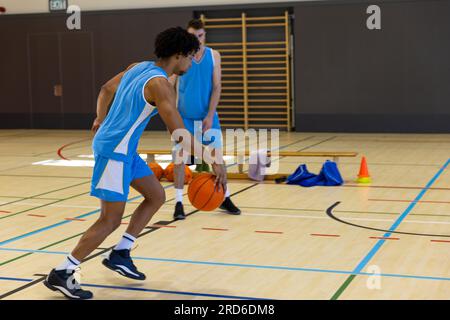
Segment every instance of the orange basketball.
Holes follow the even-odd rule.
[[[174,163],[170,163],[166,168],[164,171],[164,175],[167,180],[171,182],[175,181],[174,180]],[[192,179],[192,172],[188,166],[186,164],[185,166],[185,179],[184,184],[188,184]]]
[[[149,165],[150,168],[158,180],[160,180],[162,178],[164,171],[160,165],[159,164],[155,162],[151,162]]]
[[[195,177],[189,185],[188,190],[188,196],[191,203],[196,209],[204,211],[211,211],[217,209],[221,205],[224,200],[224,192],[223,188],[218,189],[220,191],[214,190],[214,186],[216,177],[209,173],[202,173]]]

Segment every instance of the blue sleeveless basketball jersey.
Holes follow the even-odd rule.
[[[207,134],[202,133],[201,123],[208,113],[213,86],[213,76],[215,63],[212,49],[206,46],[204,53],[199,62],[192,60],[192,66],[185,75],[178,77],[177,93],[178,95],[177,106],[185,127],[195,138],[203,144],[215,147],[221,147],[222,144],[221,129],[219,118],[217,112],[214,114],[212,126],[217,137],[211,137]]]
[[[193,58],[191,68],[184,75],[179,77],[178,82],[178,109],[182,118],[195,120],[200,119],[202,120],[207,115],[213,86],[213,81],[214,59],[212,49],[206,46],[203,56],[198,63]]]
[[[139,140],[151,117],[157,113],[157,109],[153,106],[147,103],[144,96],[144,88],[148,81],[156,77],[163,77],[167,79],[167,74],[162,68],[158,67],[152,62],[143,62],[136,65],[126,72],[123,77],[118,88],[112,105],[107,116],[94,137],[93,144],[93,150],[95,154],[112,159],[125,162],[131,162],[136,152]]]
[[[93,146],[95,161],[91,184],[91,195],[106,201],[119,201],[124,202],[128,199],[129,187],[133,180],[152,175],[152,172],[137,152],[138,142],[150,118],[157,113],[157,109],[146,101],[144,95],[144,88],[148,81],[156,77],[163,77],[167,79],[167,75],[164,70],[156,66],[151,62],[143,62],[136,65],[125,73],[121,80],[112,105],[107,116],[94,137]]]

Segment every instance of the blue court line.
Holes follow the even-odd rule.
[[[0,281],[14,281],[29,282],[33,281],[33,279],[19,278],[2,277],[0,277]]]
[[[74,222],[71,220],[66,220],[61,222],[42,228],[38,229],[22,235],[0,242],[0,246],[17,241],[24,238],[43,232],[54,228],[63,225]],[[88,212],[88,213],[77,216],[75,219],[81,219],[92,215],[101,211],[101,209],[96,209],[96,210]],[[129,202],[137,199],[143,196],[137,196],[127,200],[127,202]]]
[[[66,220],[61,222],[30,232],[1,242],[0,241],[0,246],[2,246],[9,243],[14,242],[21,239],[40,233],[54,228],[68,223],[75,222],[71,220]],[[92,215],[101,211],[101,209],[96,209],[85,214],[75,217],[75,219],[81,219]],[[141,195],[134,197],[127,200],[126,202],[130,202],[133,201],[142,197],[142,195]],[[166,189],[170,188],[174,184],[170,184],[162,188]]]
[[[386,232],[383,237],[390,237],[393,230],[394,232],[397,228],[412,210],[429,189],[440,176],[448,166],[450,163],[450,158],[439,170],[410,204],[406,209],[397,219],[388,230],[390,232]],[[356,267],[353,272],[357,274],[360,273],[373,257],[379,250],[386,240],[382,239],[383,240],[378,240],[374,246],[369,252]]]
[[[40,250],[24,249],[6,248],[0,248],[1,251],[21,252],[31,253],[35,253],[52,254],[66,255],[71,254],[68,252],[56,251]]]
[[[162,293],[180,295],[198,296],[205,297],[223,298],[230,299],[253,300],[274,300],[272,299],[261,298],[242,296],[237,296],[227,295],[213,294],[193,292],[174,291],[168,290],[149,289],[145,288],[127,287],[117,286],[103,285],[87,284],[83,284],[83,286],[87,287],[102,288],[113,289],[133,291],[151,292],[158,293]]]
[[[66,220],[43,228],[38,229],[28,233],[0,242],[0,246],[4,246],[5,245],[19,240],[39,233],[58,227],[65,224],[74,222],[70,220]],[[101,211],[101,209],[97,209],[95,210],[79,216],[75,217],[75,219],[81,219],[92,215]],[[280,147],[274,150],[280,150],[296,143],[301,142],[306,139],[301,139],[285,146]],[[130,202],[134,200],[138,199],[142,197],[142,195],[141,195],[134,197],[127,200],[127,202]],[[173,186],[173,184],[171,184],[164,187],[164,190]],[[237,164],[235,163],[231,164],[226,166],[228,168]]]
[[[184,295],[206,297],[221,298],[230,299],[253,300],[272,300],[274,299],[251,297],[214,294],[194,292],[190,292],[166,290],[152,289],[134,287],[114,286],[109,285],[87,284],[81,284],[85,287],[101,288],[121,290],[132,291],[150,292],[157,293],[161,293],[177,295]],[[31,282],[35,280],[35,279],[20,278],[0,277],[0,281],[10,281]]]
[[[381,273],[382,274],[377,274],[365,272],[360,272],[356,273],[351,271],[326,269],[309,268],[262,265],[248,264],[226,263],[220,262],[200,261],[176,259],[132,256],[133,260],[141,260],[161,262],[179,263],[190,264],[205,265],[246,268],[267,269],[272,270],[295,271],[327,273],[335,274],[356,275],[370,276],[379,275],[385,277],[406,278],[422,280],[427,280],[450,281],[450,277],[424,276],[412,275]],[[27,252],[30,253],[50,254],[67,255],[71,252],[39,250],[6,248],[0,248],[0,251]]]
[[[19,240],[39,233],[58,227],[65,224],[73,222],[72,220],[66,220],[43,228],[41,228],[33,231],[4,241],[0,242],[0,246],[4,246],[5,245]],[[101,211],[101,209],[96,209],[85,214],[75,217],[75,219],[81,219],[92,215],[97,213]],[[134,197],[127,200],[126,202],[130,202],[140,198],[143,196],[141,195]],[[168,189],[170,187],[174,185],[172,184],[165,186],[164,189]]]

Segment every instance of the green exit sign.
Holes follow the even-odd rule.
[[[63,11],[67,10],[67,0],[49,0],[49,8],[50,12],[57,11]]]

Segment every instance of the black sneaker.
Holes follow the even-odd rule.
[[[230,197],[226,197],[224,201],[220,207],[220,209],[226,210],[227,212],[228,213],[234,215],[240,215],[241,213],[240,209],[235,206],[231,200]]]
[[[146,275],[138,271],[132,260],[130,256],[130,250],[124,249],[122,250],[112,250],[108,258],[105,258],[102,262],[106,267],[114,271],[115,271],[123,276],[136,280],[146,280]]]
[[[82,300],[91,299],[93,296],[92,292],[81,289],[80,284],[80,276],[78,270],[57,270],[53,269],[44,281],[44,285],[48,288],[53,291],[59,291],[65,296],[70,299],[77,300]]]
[[[185,215],[183,206],[182,202],[177,202],[175,206],[175,208],[174,215],[173,215],[175,220],[183,220],[185,219]]]
[[[196,156],[191,155],[189,159],[187,164],[188,166],[196,164],[195,157]]]

